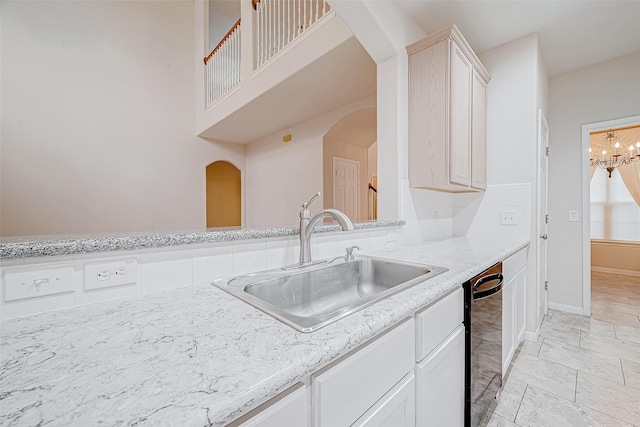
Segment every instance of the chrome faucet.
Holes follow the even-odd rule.
[[[302,203],[302,209],[300,212],[300,264],[307,264],[311,262],[311,254],[310,243],[311,235],[314,229],[323,218],[328,217],[332,218],[337,221],[344,231],[354,230],[354,226],[350,219],[341,211],[334,209],[323,209],[311,218],[308,207],[316,197],[322,196],[319,191],[306,203]]]

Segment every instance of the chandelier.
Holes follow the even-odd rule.
[[[631,144],[628,148],[622,148],[619,139],[614,131],[610,130],[604,133],[604,141],[602,147],[601,155],[594,155],[591,147],[589,148],[590,160],[590,165],[606,169],[609,174],[609,178],[611,178],[613,170],[621,166],[640,160],[640,141],[636,142],[635,146]]]

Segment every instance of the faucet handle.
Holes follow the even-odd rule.
[[[310,200],[307,203],[303,203],[302,206],[303,209],[307,209],[310,204],[311,204],[314,199],[320,196],[321,196],[321,192],[317,192],[316,194],[312,196]]]
[[[352,261],[355,259],[353,253],[353,251],[354,249],[361,250],[361,248],[359,246],[355,245],[350,247],[345,248],[346,252],[345,257],[345,261]]]

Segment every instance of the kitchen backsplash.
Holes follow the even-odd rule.
[[[454,195],[454,224],[453,235],[458,236],[508,238],[526,238],[530,235],[531,223],[531,194],[529,182],[520,184],[489,185],[484,193],[462,193]]]
[[[530,235],[531,199],[530,183],[498,185],[489,185],[485,192],[449,193],[422,189],[410,188],[408,180],[401,180],[401,207],[400,218],[407,222],[398,235],[398,244],[408,244],[426,240],[438,240],[454,236],[509,238],[525,238]],[[504,219],[511,223],[506,225]]]
[[[297,236],[279,238],[248,240],[140,250],[21,259],[2,262],[0,269],[0,288],[4,294],[0,304],[0,320],[119,298],[133,297],[183,287],[206,284],[214,279],[268,269],[277,268],[298,262],[299,252],[299,240]],[[73,270],[73,291],[53,295],[7,302],[4,297],[5,271],[43,270],[60,266],[71,266]],[[358,245],[363,251],[394,247],[398,228],[384,228],[342,232],[320,233],[312,236],[312,255],[315,260],[343,255],[347,246]],[[125,262],[131,260],[136,261],[138,283],[86,291],[85,270],[86,264],[97,264]]]
[[[415,243],[425,240],[436,240],[451,237],[453,233],[454,220],[453,209],[454,194],[450,193],[414,188],[410,188],[408,180],[400,180],[400,199],[400,218],[407,222],[398,236],[398,243],[403,244]]]

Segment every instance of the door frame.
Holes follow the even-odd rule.
[[[611,128],[640,124],[640,115],[586,124],[582,125],[582,160],[581,164],[582,180],[582,245],[583,307],[584,315],[591,315],[591,268],[590,225],[590,169],[589,158],[590,132],[600,130],[605,130]]]
[[[536,276],[538,277],[536,295],[536,319],[538,326],[543,319],[538,317],[542,310],[543,315],[547,313],[548,307],[548,293],[545,287],[545,283],[548,279],[548,246],[545,245],[546,251],[544,258],[544,267],[542,264],[542,249],[543,245],[538,240],[537,245],[537,269]],[[545,154],[546,169],[546,177],[545,182],[546,188],[544,192],[546,197],[546,212],[541,212],[542,200],[542,165],[538,163],[537,189],[538,209],[538,215],[536,227],[536,235],[540,239],[541,231],[540,226],[548,213],[549,209],[548,204],[548,199],[549,155]],[[545,151],[549,146],[549,126],[541,108],[538,111],[538,159],[540,163],[543,148]],[[544,232],[549,228],[545,223]],[[546,136],[546,143],[544,147],[543,146]]]
[[[333,195],[332,206],[336,209],[336,191],[335,187],[336,179],[335,181],[336,171],[336,161],[354,164],[357,166],[357,171],[356,178],[357,176],[356,189],[356,215],[356,220],[360,218],[360,162],[356,160],[348,159],[336,156],[333,156],[333,160],[332,162],[333,166],[332,175],[332,189]]]

